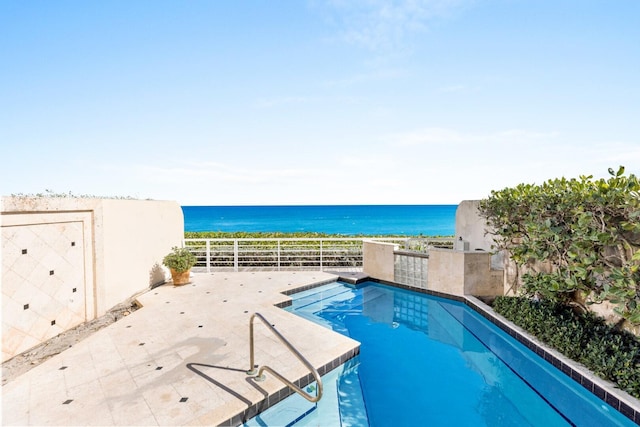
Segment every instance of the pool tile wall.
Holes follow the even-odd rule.
[[[242,412],[218,425],[226,427],[233,427],[242,425],[245,422],[286,398],[295,392],[287,386],[284,386],[276,392],[267,396],[261,401],[249,407]],[[343,354],[317,369],[319,375],[322,376],[347,362],[349,360],[357,356],[360,352],[360,346]],[[314,283],[309,285],[299,286],[293,289],[288,289],[280,292],[285,295],[290,295],[336,282],[338,278],[326,280]],[[305,376],[295,381],[294,384],[298,387],[302,389],[314,381],[314,376],[310,373]],[[283,308],[290,306],[293,302],[289,299],[275,304],[276,307]]]
[[[241,425],[248,420],[256,416],[270,407],[273,406],[294,393],[294,391],[288,387],[284,386],[276,392],[266,397],[261,401],[251,406],[242,412],[218,425],[228,427],[233,427]],[[329,372],[342,365],[360,353],[360,346],[343,354],[339,357],[320,367],[318,370],[319,375],[323,376]],[[314,376],[310,373],[305,376],[295,381],[294,384],[302,389],[314,381]]]
[[[599,398],[620,412],[635,423],[640,425],[640,401],[629,395],[625,392],[616,388],[613,384],[596,376],[585,367],[567,358],[528,335],[525,331],[496,313],[487,305],[477,298],[472,296],[461,297],[386,281],[369,278],[369,280],[395,287],[445,298],[462,302],[477,312],[558,369],[570,377]]]
[[[596,376],[586,368],[574,362],[529,336],[525,331],[500,316],[478,298],[471,296],[457,296],[409,285],[367,277],[360,277],[356,279],[340,277],[338,280],[356,284],[366,281],[371,281],[394,287],[462,302],[477,312],[558,369],[570,377],[592,393],[640,426],[640,401],[618,389],[612,384]],[[249,419],[293,393],[290,389],[286,387],[278,392],[276,396],[269,396],[266,403],[262,402],[247,410],[244,418],[239,415],[228,421],[232,424],[223,424],[233,426],[241,424],[242,420]],[[359,346],[355,351],[345,354],[318,370],[319,374],[323,375],[360,353]],[[335,281],[331,280],[310,285],[282,292],[288,295],[314,288]],[[303,388],[314,380],[310,374],[295,384]],[[281,308],[291,305],[291,300],[276,305]]]
[[[560,353],[549,348],[529,335],[522,329],[498,315],[488,306],[475,297],[467,297],[464,302],[470,307],[548,362],[580,384],[592,393],[634,422],[640,425],[640,401],[618,389],[611,383],[596,376],[583,366],[565,357]]]
[[[335,282],[343,278],[337,278],[335,279],[331,279],[315,283],[308,285],[297,287],[293,289],[288,289],[281,292],[283,294],[288,296],[293,294],[302,292],[311,289],[326,285],[327,284]],[[291,305],[291,300],[284,302],[275,305],[281,308]]]

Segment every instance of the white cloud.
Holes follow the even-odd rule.
[[[350,77],[334,80],[325,81],[325,86],[330,87],[350,86],[356,84],[365,84],[379,82],[379,81],[394,80],[400,79],[407,76],[407,72],[400,69],[377,69],[370,72],[356,74]]]
[[[313,101],[313,99],[307,97],[293,96],[288,96],[290,97],[285,97],[265,99],[260,99],[255,102],[255,107],[260,108],[268,108],[284,106],[295,104],[301,104],[308,103]]]
[[[580,138],[551,131],[538,131],[523,129],[508,129],[489,132],[475,132],[446,128],[426,128],[381,137],[352,149],[326,150],[323,157],[296,152],[291,156],[266,159],[259,152],[213,161],[193,158],[159,163],[115,164],[106,169],[92,163],[92,169],[99,170],[106,187],[68,188],[76,193],[110,194],[127,195],[175,200],[182,204],[246,205],[251,204],[296,204],[457,203],[462,200],[487,197],[490,192],[522,183],[541,183],[545,180],[562,176],[569,178],[585,174],[607,177],[607,167],[627,166],[627,173],[639,174],[640,145],[636,143],[605,141],[583,145],[572,142]]]
[[[466,0],[330,0],[326,2],[330,19],[340,26],[340,37],[349,43],[375,51],[380,50],[397,49],[404,44],[408,35],[423,32],[428,28],[431,20],[444,17],[462,5],[470,2]]]
[[[457,92],[461,92],[466,90],[466,86],[459,84],[455,84],[457,85],[452,85],[443,87],[439,89],[440,92],[449,93]]]
[[[569,178],[592,174],[597,178],[607,176],[607,168],[625,164],[627,173],[639,174],[640,170],[640,144],[628,142],[592,141],[584,145],[580,135],[562,133],[555,131],[542,131],[522,129],[508,129],[489,132],[471,132],[446,128],[427,128],[386,136],[389,156],[395,158],[396,165],[392,168],[394,182],[401,179],[397,193],[404,191],[410,200],[412,191],[415,199],[455,202],[463,199],[486,197],[491,191],[524,183],[541,183],[547,180],[564,176]]]
[[[525,143],[542,142],[549,144],[559,137],[559,133],[554,131],[548,132],[539,132],[520,129],[510,129],[488,133],[472,133],[460,131],[454,129],[440,128],[435,127],[433,128],[426,128],[404,133],[389,135],[387,138],[393,145],[402,146],[438,145],[463,144],[477,144],[481,143],[492,144],[512,144],[516,143],[521,144]]]
[[[640,172],[640,142],[607,141],[602,143],[598,147],[594,149],[601,161],[616,169],[618,165],[623,165],[627,167],[627,171],[630,171],[632,166],[635,167],[636,173]]]
[[[139,165],[136,170],[146,179],[156,182],[160,180],[169,183],[202,182],[215,183],[215,185],[243,185],[248,184],[252,185],[273,183],[293,179],[300,179],[321,174],[322,170],[311,168],[252,168],[215,162],[190,162],[176,167],[172,167],[148,165]]]
[[[418,130],[400,134],[390,135],[389,138],[394,144],[401,147],[404,146],[412,146],[436,144],[451,143],[469,140],[464,135],[457,131],[443,128],[427,128],[425,129]]]

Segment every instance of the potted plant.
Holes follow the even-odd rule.
[[[183,248],[173,247],[171,252],[164,257],[163,261],[163,265],[169,268],[170,270],[174,286],[180,286],[189,283],[190,271],[192,267],[196,264],[197,260],[194,254],[189,251],[188,248]]]

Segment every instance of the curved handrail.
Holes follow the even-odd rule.
[[[265,371],[269,372],[307,400],[313,403],[318,402],[322,396],[323,390],[322,381],[317,371],[299,351],[282,335],[278,332],[264,316],[256,312],[250,318],[249,324],[250,334],[250,368],[246,373],[255,377],[258,382],[264,379],[263,372]],[[254,354],[254,320],[256,317],[264,323],[267,327],[296,357],[299,360],[309,369],[314,377],[317,384],[317,395],[313,396],[307,393],[272,368],[266,365],[260,367],[256,374],[256,370]]]

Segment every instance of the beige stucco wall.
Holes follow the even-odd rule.
[[[494,243],[492,233],[492,229],[486,224],[486,220],[480,216],[478,209],[480,200],[465,200],[460,203],[456,210],[456,223],[455,227],[456,233],[456,240],[462,239],[464,242],[468,242],[468,248],[465,250],[474,251],[484,251],[491,252],[491,265],[493,269],[500,270],[505,268],[505,254],[501,251],[496,253],[493,247]]]
[[[487,226],[485,220],[478,214],[479,200],[465,200],[460,203],[456,209],[455,228],[455,235],[456,239],[462,238],[465,241],[469,242],[469,250],[473,251],[478,249],[487,251],[491,251],[492,240],[491,236],[486,235]]]
[[[2,234],[2,248],[0,252],[2,292],[2,357],[3,361],[81,323],[98,317],[111,308],[152,285],[166,281],[166,271],[159,267],[163,257],[173,246],[180,246],[183,238],[183,212],[177,202],[102,199],[3,197],[0,218]]]
[[[504,294],[504,264],[502,255],[491,252],[492,238],[486,234],[487,228],[485,220],[478,213],[479,201],[463,201],[458,206],[456,213],[456,239],[460,238],[469,243],[467,250],[455,250],[430,247],[428,255],[428,268],[424,268],[426,272],[426,283],[407,285],[454,295],[495,296]],[[365,241],[363,245],[363,272],[373,278],[403,283],[402,277],[398,277],[394,273],[396,245],[382,242]],[[406,256],[412,256],[407,252]]]
[[[494,296],[503,294],[503,271],[491,269],[491,256],[489,252],[467,251],[461,251],[436,248],[432,248],[429,252],[429,267],[427,281],[427,289],[454,295]]]
[[[465,252],[448,250],[444,249],[432,248],[429,252],[429,269],[427,275],[427,289],[454,295],[464,295],[464,279],[465,271],[464,262]]]
[[[93,282],[94,275],[93,262],[93,245],[92,214],[86,211],[2,215],[0,260],[2,265],[0,280],[2,284],[2,357],[3,361],[92,318],[95,287],[86,285]]]
[[[394,264],[395,260],[394,255],[394,250],[397,249],[397,245],[391,243],[366,240],[363,243],[363,273],[371,277],[382,280],[393,281],[394,279]]]
[[[97,301],[98,311],[102,313],[142,289],[166,281],[165,271],[162,267],[162,259],[170,250],[171,246],[181,246],[184,235],[184,222],[182,210],[176,202],[156,201],[102,200],[103,213],[102,234],[104,251],[102,256],[104,280],[103,293]]]
[[[504,270],[497,270],[492,268],[491,263],[491,255],[484,252],[468,252],[464,254],[465,277],[464,282],[464,294],[476,296],[494,296],[503,295],[504,291]]]

